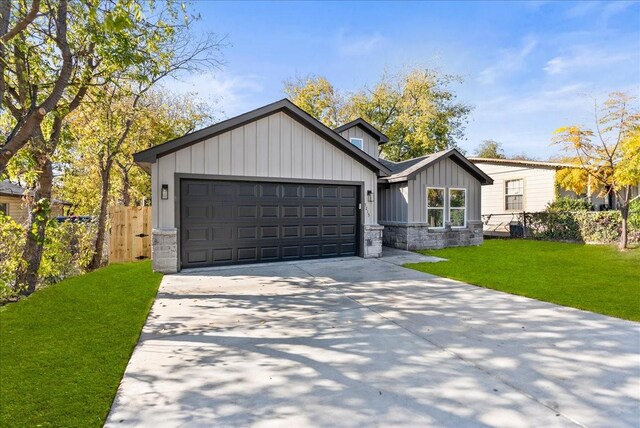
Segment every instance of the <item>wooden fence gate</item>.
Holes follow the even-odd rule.
[[[110,209],[109,263],[135,261],[151,258],[151,206],[132,207],[118,206]]]

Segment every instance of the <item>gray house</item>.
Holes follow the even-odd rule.
[[[493,184],[493,179],[468,161],[456,148],[398,163],[381,160],[393,173],[379,180],[379,224],[384,225],[383,240],[384,245],[405,249],[432,249],[465,245],[480,245],[483,240],[483,228],[481,218],[481,186]]]
[[[426,225],[427,217],[420,221],[417,204],[406,203],[417,214],[395,219],[379,208],[379,199],[391,200],[390,188],[402,182],[397,165],[378,158],[379,145],[387,142],[388,138],[361,118],[332,131],[289,101],[285,99],[200,130],[136,154],[134,160],[152,176],[152,254],[154,270],[173,273],[181,268],[342,256],[380,257],[382,251],[383,223],[396,228],[384,235],[386,242],[397,247],[408,246],[390,241],[403,221],[409,229],[421,222]],[[461,169],[452,184],[445,183],[445,189],[465,187],[464,196],[453,192],[454,206],[463,200],[464,224],[449,227],[450,217],[456,222],[461,207],[456,206],[451,215],[448,201],[442,212],[442,225],[434,220],[433,227],[423,227],[435,237],[448,233],[445,244],[454,243],[453,234],[462,235],[476,232],[471,226],[480,210],[479,194],[474,189],[491,180],[456,151],[441,155],[437,164],[450,160]],[[481,242],[481,240],[456,239],[456,244]],[[409,174],[404,181],[407,185],[417,179]]]

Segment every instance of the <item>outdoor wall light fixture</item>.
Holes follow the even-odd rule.
[[[367,198],[368,202],[374,202],[374,196],[372,190],[367,190]]]
[[[161,189],[161,199],[163,200],[167,200],[168,198],[168,184],[162,184]]]

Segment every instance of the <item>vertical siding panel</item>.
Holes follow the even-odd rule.
[[[332,167],[333,151],[335,150],[332,146],[328,144],[323,144],[323,156],[324,162],[322,179],[331,179]]]
[[[257,123],[257,139],[256,143],[257,147],[257,167],[258,176],[265,177],[269,175],[269,148],[270,144],[269,137],[269,118],[262,118]]]
[[[196,144],[191,147],[191,158],[192,172],[198,174],[205,174],[205,158],[204,154],[205,148],[205,142],[201,142]]]
[[[244,170],[247,175],[255,176],[259,176],[257,161],[257,153],[258,149],[257,144],[257,122],[253,122],[243,126],[244,134]]]
[[[303,178],[313,178],[314,176],[314,148],[313,135],[306,127],[302,127],[303,150],[302,157],[303,155],[302,161],[304,166],[303,171]]]
[[[172,153],[162,157],[158,161],[159,180],[158,184],[159,188],[163,184],[168,184],[169,193],[169,198],[166,200],[159,200],[159,209],[158,224],[160,228],[172,228],[177,226],[174,222],[174,197],[176,189],[174,189],[174,176],[176,169],[176,153]]]
[[[231,131],[231,173],[234,175],[245,175],[244,164],[244,127],[240,127],[235,129]]]
[[[281,173],[281,122],[282,112],[268,117],[269,123],[269,169],[268,171],[270,176],[279,177]]]
[[[231,164],[232,160],[231,151],[231,132],[225,132],[219,136],[219,153],[218,166],[220,174],[225,175],[231,174]]]
[[[217,170],[217,162],[218,146],[217,144],[218,138],[214,137],[209,139],[204,142],[205,148],[205,174],[214,174]]]
[[[302,125],[295,121],[293,121],[292,134],[292,168],[293,176],[299,177],[303,176],[303,145],[302,136],[303,134]]]
[[[185,173],[192,173],[191,156],[191,146],[186,148],[175,152],[177,157],[176,164],[176,172]]]
[[[282,114],[281,129],[281,177],[293,177],[292,148],[292,125],[293,119],[286,114]]]
[[[338,179],[343,180],[342,175],[342,161],[344,157],[343,153],[338,149],[336,147],[333,151],[333,168],[332,175]]]
[[[159,179],[158,174],[158,162],[151,164],[151,183],[152,197],[151,201],[152,209],[152,228],[159,228],[159,196],[158,183]]]

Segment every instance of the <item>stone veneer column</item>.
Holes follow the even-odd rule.
[[[376,224],[377,225],[364,225],[364,249],[363,254],[364,258],[378,258],[382,256],[382,236],[384,227]]]
[[[177,229],[152,229],[152,266],[154,271],[164,273],[174,273],[178,271],[178,236]]]

